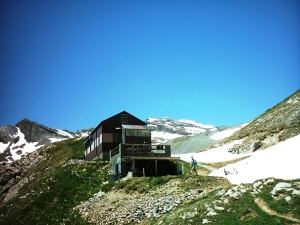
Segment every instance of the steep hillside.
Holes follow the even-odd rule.
[[[0,224],[88,224],[76,212],[71,209],[76,205],[92,196],[96,192],[103,182],[108,180],[108,175],[111,170],[111,166],[106,162],[86,162],[82,159],[84,155],[83,139],[70,139],[54,143],[28,154],[21,159],[10,164],[4,163],[0,163]],[[75,175],[86,177],[93,177],[89,186],[89,179],[82,179]]]
[[[223,139],[231,135],[239,130],[243,127],[247,125],[247,123],[243,124],[240,124],[235,126],[227,127],[219,127],[213,131],[208,131],[192,136],[184,136],[167,141],[165,144],[171,145],[172,153],[173,154],[182,154],[194,152],[198,152],[203,151],[207,149],[211,146],[219,142]]]
[[[245,127],[217,144],[221,145],[237,140],[244,139],[241,145],[234,146],[231,150],[234,153],[252,152],[257,150],[264,149],[277,143],[288,139],[297,135],[300,133],[300,89],[293,94],[275,106],[269,109],[263,114],[259,116],[250,123]]]

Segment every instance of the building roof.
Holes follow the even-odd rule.
[[[124,129],[128,129],[143,130],[150,130],[151,128],[146,125],[134,125],[122,124],[122,126]]]

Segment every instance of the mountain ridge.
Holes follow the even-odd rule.
[[[40,147],[47,145],[54,142],[64,140],[70,138],[78,138],[86,135],[87,134],[78,131],[74,133],[69,131],[50,128],[34,121],[31,121],[26,118],[18,122],[15,126],[7,125],[0,128],[0,162],[17,160],[29,153],[35,151]]]

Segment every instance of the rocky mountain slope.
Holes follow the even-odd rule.
[[[173,120],[167,117],[162,117],[164,118],[149,118],[145,121],[152,131],[151,133],[152,141],[153,144],[157,144],[164,143],[172,139],[185,136],[193,136],[202,133],[216,130],[217,128],[216,126],[212,125],[205,125],[201,123],[195,121],[183,119],[179,120]]]
[[[255,152],[253,151],[261,150],[293,137],[300,133],[300,90],[298,90],[287,98],[273,107],[267,110],[266,112],[259,116],[246,126],[231,136],[221,141],[218,145],[223,145],[227,143],[231,142],[235,140],[243,140],[241,145],[237,145],[230,149],[231,152],[234,153]]]
[[[38,149],[39,147],[58,141],[70,138],[80,137],[86,134],[79,131],[75,132],[66,131],[66,130],[53,129],[33,121],[31,121],[25,118],[19,122],[14,126],[8,125],[0,128],[0,162],[5,161],[13,161],[19,159],[23,156]]]

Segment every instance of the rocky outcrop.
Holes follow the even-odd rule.
[[[89,201],[83,203],[75,207],[74,210],[78,210],[84,218],[93,223],[106,224],[117,224],[138,223],[146,219],[161,217],[164,214],[169,213],[185,201],[200,198],[206,194],[204,190],[198,189],[193,189],[188,191],[184,191],[177,187],[176,182],[170,183],[146,194],[137,194],[133,195],[121,192],[122,191],[106,193],[102,192],[96,193],[93,198],[90,198]]]
[[[45,154],[45,149],[51,147],[51,145],[44,148],[38,150],[32,153],[28,154],[12,164],[4,162],[0,163],[0,202],[6,202],[17,195],[18,192],[28,181],[33,179],[33,176],[29,177],[24,176],[28,170],[32,168],[42,161],[47,158],[46,152]]]
[[[8,143],[12,141],[13,141],[13,137],[18,131],[16,127],[8,125],[1,127],[0,130],[0,142],[7,143]]]
[[[148,193],[141,194],[137,193],[131,194],[120,191],[111,191],[107,193],[100,191],[87,201],[73,208],[73,210],[78,210],[84,219],[93,223],[100,224],[123,224],[132,223],[136,224],[152,218],[159,218],[166,214],[171,213],[179,207],[189,201],[202,198],[213,191],[218,188],[204,189],[186,189],[183,191],[180,187],[180,181],[173,180]],[[212,217],[216,216],[220,213],[235,211],[231,207],[231,201],[239,201],[247,194],[253,196],[253,201],[258,198],[259,193],[265,188],[271,191],[269,195],[276,199],[284,199],[288,201],[296,200],[300,194],[300,183],[291,181],[289,183],[279,182],[272,178],[266,178],[268,179],[258,180],[251,185],[234,185],[227,189],[219,189],[213,201],[208,201],[204,203],[204,209],[200,209],[195,207],[190,210],[184,210],[179,215],[183,225],[187,218],[188,219],[200,214],[203,215],[202,224],[210,223]],[[288,191],[283,194],[282,189]],[[159,220],[158,224],[164,223]],[[250,211],[246,213],[252,213]],[[243,220],[243,218],[238,219]]]
[[[33,121],[31,121],[25,118],[16,124],[16,126],[20,128],[21,132],[25,135],[25,138],[27,142],[36,142],[41,141],[45,142],[45,139],[54,138],[67,138],[69,137],[58,134],[57,130],[45,126]]]

